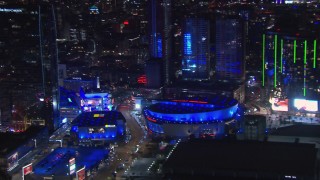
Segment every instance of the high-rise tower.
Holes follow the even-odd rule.
[[[173,37],[172,30],[172,4],[171,0],[151,0],[149,5],[151,10],[149,14],[150,21],[149,34],[149,49],[151,58],[162,58],[163,62],[163,82],[166,84],[170,84],[172,80],[172,76],[173,74],[171,65],[172,61],[172,35]]]
[[[163,12],[164,9],[163,8],[161,5],[160,1],[156,0],[151,0],[150,5],[149,4],[151,10],[149,14],[150,21],[150,25],[151,25],[149,28],[150,35],[149,46],[150,56],[153,58],[162,58],[163,56],[162,52],[163,32],[164,25]]]
[[[243,81],[245,77],[245,54],[244,56],[245,49],[245,45],[244,30],[243,23],[241,19],[237,17],[219,17],[216,21],[216,69],[215,67],[216,73],[216,78],[222,80],[238,81],[239,82]]]
[[[56,35],[55,14],[52,6],[43,5],[41,6],[7,6],[1,14],[0,37],[1,44],[0,57],[0,71],[2,75],[0,81],[0,125],[16,130],[24,130],[26,126],[24,124],[25,117],[30,118],[34,118],[35,114],[28,113],[28,109],[32,109],[32,107],[37,106],[38,114],[36,114],[37,118],[44,118],[51,131],[55,130],[59,125],[59,99],[58,76],[57,70],[58,64],[58,53],[56,39]]]
[[[58,63],[59,63],[57,39],[57,30],[56,17],[55,8],[52,4],[47,10],[48,16],[48,20],[45,24],[45,37],[44,43],[46,43],[48,48],[47,53],[49,54],[45,54],[44,61],[45,71],[44,75],[47,80],[45,84],[46,89],[45,92],[45,96],[47,99],[48,112],[46,118],[46,124],[51,132],[57,129],[61,124],[61,120],[59,111],[60,99],[60,95],[58,83]]]
[[[194,17],[190,18],[186,18],[183,30],[182,39],[183,37],[183,47],[182,72],[182,76],[183,80],[205,80],[209,79],[210,61],[209,45],[210,37],[209,28],[210,28],[209,24],[209,20],[203,18],[199,18]]]
[[[280,32],[270,32],[262,35],[262,85],[270,89],[281,89],[282,95],[292,99],[296,98],[319,99],[320,95],[319,90],[320,89],[319,82],[320,75],[319,70],[319,55],[316,53],[320,51],[320,46],[318,46],[319,40],[316,36],[312,36],[312,33],[303,35]]]
[[[0,27],[0,40],[1,44],[0,53],[0,71],[1,75],[0,82],[0,124],[5,127],[14,130],[24,130],[23,120],[25,113],[25,109],[32,104],[38,101],[36,97],[37,92],[42,92],[41,65],[42,65],[39,57],[39,46],[38,11],[38,6],[15,6],[2,6],[2,10],[0,13],[0,18],[1,22]]]

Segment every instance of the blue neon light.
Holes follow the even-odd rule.
[[[191,34],[187,33],[189,34],[184,34],[184,52],[186,55],[190,55],[192,54],[192,50],[191,46],[192,48],[191,38]]]
[[[157,38],[157,57],[161,58],[162,56],[162,39],[159,35]]]
[[[147,124],[148,129],[152,131],[153,132],[161,134],[165,133],[164,132],[163,127],[159,124],[154,123],[149,121],[146,122]]]
[[[33,170],[35,175],[46,176],[50,176],[55,173],[55,176],[64,176],[69,172],[69,168],[65,165],[69,162],[69,157],[76,157],[75,161],[76,161],[77,166],[79,165],[84,166],[87,168],[85,169],[90,169],[94,167],[101,162],[101,160],[107,159],[110,151],[105,149],[99,148],[93,148],[81,147],[76,149],[74,148],[58,148],[56,149],[38,163],[35,165]]]
[[[150,122],[150,119],[158,123],[185,123],[190,124],[205,123],[209,123],[222,120],[229,120],[235,116],[238,109],[238,104],[235,104],[229,107],[217,106],[210,104],[201,104],[189,103],[167,102],[162,102],[155,105],[160,107],[159,109],[163,112],[154,111],[150,109],[144,110],[144,114]]]

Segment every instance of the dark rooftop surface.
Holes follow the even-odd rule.
[[[60,106],[63,107],[78,107],[78,104],[76,102],[76,98],[75,100],[76,96],[75,93],[64,88],[61,88],[60,86]]]
[[[286,136],[307,137],[316,137],[320,138],[320,125],[311,125],[297,124],[299,125],[295,125],[286,127],[279,128],[271,133],[270,135]]]
[[[212,174],[213,171],[240,172],[249,172],[270,173],[296,175],[309,176],[313,176],[315,171],[316,151],[315,146],[311,144],[280,143],[268,142],[235,141],[222,141],[200,140],[194,140],[189,142],[182,142],[178,145],[164,165],[164,171],[170,173],[171,169],[174,172],[183,172],[181,175],[190,174],[190,172],[199,173],[206,173]]]
[[[104,126],[107,124],[112,125],[116,125],[116,120],[120,120],[126,121],[124,117],[121,113],[122,112],[114,111],[94,111],[92,112],[84,112],[77,117],[72,123],[74,125],[78,125],[79,127],[98,126]]]
[[[182,88],[196,90],[208,90],[212,91],[213,90],[218,91],[216,90],[228,91],[232,91],[238,88],[241,84],[233,82],[218,82],[220,81],[212,82],[199,82],[195,81],[189,82],[182,81],[184,82],[177,82],[173,84],[170,85],[169,88]]]
[[[7,132],[9,133],[0,133],[0,154],[6,155],[8,153],[17,148],[24,143],[27,142],[28,139],[35,137],[37,133],[41,131],[41,130],[46,127],[38,126],[30,126],[25,132],[15,133]]]

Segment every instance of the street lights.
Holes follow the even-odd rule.
[[[36,139],[32,139],[34,142],[34,147],[37,148],[37,140]]]
[[[62,147],[62,139],[58,140],[55,141],[61,142],[60,143],[60,147]]]

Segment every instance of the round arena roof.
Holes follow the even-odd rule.
[[[238,107],[238,101],[234,99],[223,96],[217,96],[211,99],[193,100],[166,100],[158,101],[150,106],[144,109],[143,113],[147,120],[156,123],[185,123],[190,124],[205,123],[209,123],[217,121],[229,120],[229,119],[233,118],[237,111]]]

